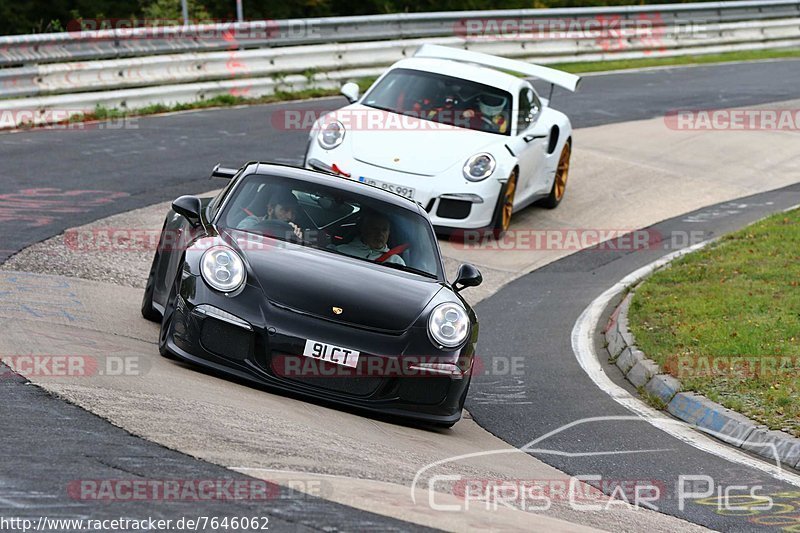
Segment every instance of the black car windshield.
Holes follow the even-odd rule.
[[[365,196],[348,192],[331,186],[325,186],[289,178],[260,175],[242,177],[242,182],[235,186],[218,220],[218,226],[304,245],[374,263],[382,267],[402,270],[437,279],[443,277],[436,239],[429,223],[419,213]]]
[[[458,127],[504,135],[510,135],[510,115],[512,100],[510,93],[500,89],[479,83],[436,73],[399,68],[391,71],[376,84],[366,95],[362,103],[367,106],[404,115]]]

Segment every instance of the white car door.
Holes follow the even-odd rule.
[[[543,107],[531,86],[522,86],[517,100],[516,115],[516,133],[509,142],[509,146],[519,161],[520,173],[518,179],[518,186],[515,204],[520,205],[532,195],[538,193],[546,186],[545,161],[549,130],[537,121]]]

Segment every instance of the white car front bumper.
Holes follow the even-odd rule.
[[[471,182],[464,178],[458,165],[436,176],[424,176],[392,170],[344,157],[339,153],[322,149],[312,142],[306,157],[306,168],[331,172],[335,163],[337,169],[350,176],[342,178],[358,181],[371,180],[379,182],[376,186],[393,188],[397,186],[403,191],[410,187],[414,191],[413,200],[421,205],[428,213],[432,223],[438,229],[475,229],[487,227],[492,223],[498,198],[504,183],[493,177],[477,182]]]

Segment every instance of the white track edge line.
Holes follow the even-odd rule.
[[[571,336],[572,347],[579,364],[597,386],[618,403],[658,429],[700,450],[734,463],[741,464],[761,471],[780,481],[800,487],[800,475],[789,472],[778,466],[754,458],[739,450],[717,441],[696,430],[687,423],[671,417],[649,406],[612,381],[604,372],[594,348],[593,336],[600,319],[609,302],[628,287],[674,259],[700,249],[713,241],[709,240],[666,255],[657,260],[630,273],[590,303],[584,310],[574,325]]]

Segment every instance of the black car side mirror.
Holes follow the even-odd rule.
[[[198,227],[201,223],[201,215],[202,207],[201,200],[194,196],[188,195],[184,195],[173,201],[172,208],[175,212],[186,218],[193,227]]]
[[[476,267],[470,264],[466,263],[460,266],[457,275],[456,279],[453,284],[454,289],[458,292],[467,287],[472,287],[480,285],[483,280],[482,275]]]

